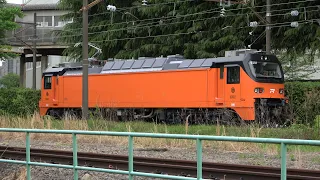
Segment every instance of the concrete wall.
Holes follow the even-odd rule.
[[[2,61],[2,66],[0,68],[0,78],[5,75],[9,73],[14,73],[19,75],[20,73],[20,63],[19,58],[11,58],[13,59],[9,59],[3,62]]]
[[[33,76],[32,62],[28,62],[27,64],[26,62],[26,87],[28,88],[32,88]],[[58,66],[60,63],[68,61],[67,57],[61,56],[48,56],[48,69],[49,67]],[[41,63],[39,62],[37,62],[36,75],[36,89],[40,89],[41,87],[41,76],[42,78]]]
[[[64,24],[68,22],[63,22],[58,18],[69,11],[59,10],[53,10],[51,5],[55,5],[59,0],[32,0],[27,2],[27,6],[29,6],[28,10],[23,10],[24,18],[16,18],[15,21],[20,22],[25,22],[34,23],[34,12],[36,12],[37,18],[36,22],[42,24],[37,26],[37,46],[41,46],[46,45],[54,46],[57,39],[50,33],[53,31],[62,29]],[[8,63],[8,62],[3,63],[3,65],[0,69],[0,76],[8,74],[8,72],[12,72],[20,75],[20,60],[21,59],[17,58],[13,61]],[[23,27],[15,31],[18,32],[24,28],[29,27],[25,30],[16,35],[20,38],[25,42],[31,45],[33,36],[33,26],[28,25],[24,24],[19,24]],[[26,63],[26,87],[32,88],[33,70],[32,63]],[[56,66],[60,63],[67,61],[66,57],[60,56],[48,56],[48,67]],[[37,61],[37,69],[36,71],[37,75],[37,79],[36,86],[38,90],[41,86],[40,85],[42,73],[41,68],[41,63]],[[20,43],[22,42],[16,38],[11,38],[10,40],[14,45],[12,46],[20,52],[19,48],[23,47],[25,45]],[[13,37],[14,32],[7,32],[6,34],[7,38]],[[47,24],[44,22],[50,22]],[[31,7],[33,5],[37,6]]]
[[[14,73],[20,75],[20,59],[18,58],[14,58],[16,59],[11,59],[2,63],[2,65],[0,68],[0,78],[3,76],[7,75],[9,73]],[[33,67],[32,62],[27,62],[25,66],[26,68],[26,87],[28,88],[32,88],[33,76]],[[48,56],[48,67],[57,66],[61,63],[65,62],[70,61],[67,57],[63,56]],[[41,85],[41,79],[42,75],[41,66],[41,62],[37,62],[36,75],[37,73],[36,80],[36,88],[39,89],[40,89]]]

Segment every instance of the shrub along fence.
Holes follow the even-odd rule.
[[[289,99],[288,114],[290,115],[289,118],[294,120],[295,123],[301,124],[312,125],[310,126],[315,125],[317,117],[320,113],[320,82],[289,82],[285,83],[286,95]]]
[[[0,114],[3,115],[5,114],[17,116],[25,116],[33,114],[36,111],[38,111],[38,105],[40,98],[40,90],[35,90],[27,88],[0,88]]]

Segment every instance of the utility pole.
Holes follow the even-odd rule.
[[[25,45],[30,48],[30,49],[33,53],[33,57],[35,57],[34,53],[35,55],[37,51],[36,50],[36,45],[33,46],[33,47],[25,42],[25,41],[18,37],[17,34],[20,34],[18,33],[22,32],[31,27],[32,24],[33,26],[34,24],[34,29],[36,29],[37,23],[34,21],[33,23],[25,22],[15,22],[21,24],[25,24],[30,25],[30,26],[24,28],[18,32],[15,32],[14,37],[18,39],[20,41]],[[20,74],[20,78],[26,79],[25,78],[23,74]],[[34,73],[33,75],[34,79],[36,77]],[[21,86],[23,86],[23,83],[21,83]],[[25,62],[21,62],[19,63],[23,63]],[[35,65],[34,68],[35,70]],[[35,37],[34,38],[35,40]],[[35,80],[34,81],[35,83]]]
[[[96,0],[88,4],[88,0],[83,0],[83,6],[79,11],[83,13],[83,40],[82,44],[83,54],[83,60],[82,65],[83,69],[82,78],[82,119],[85,120],[88,118],[88,98],[89,100],[88,93],[88,67],[89,65],[88,56],[88,9],[89,9],[95,5],[103,1],[104,0]],[[107,8],[108,10],[115,11],[116,7],[114,6],[109,5]]]
[[[85,120],[88,118],[88,7],[87,9],[88,4],[88,0],[83,0],[83,9],[82,7],[83,15],[83,41],[82,45],[83,51],[83,62],[82,85],[82,119]]]
[[[266,53],[269,54],[270,54],[271,50],[271,26],[270,28],[271,20],[271,0],[267,0],[266,15],[267,26],[266,27]]]
[[[32,87],[35,91],[36,87],[36,36],[37,38],[36,33],[37,24],[36,21],[36,13],[34,13],[34,26],[33,41],[33,83]]]

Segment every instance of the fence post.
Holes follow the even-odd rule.
[[[197,180],[202,180],[202,140],[198,139],[196,140],[197,148]]]
[[[78,166],[77,151],[77,138],[75,133],[72,133],[72,141],[73,157],[73,165],[74,169],[73,167],[74,173],[74,180],[78,180],[78,170],[75,168]]]
[[[287,149],[286,144],[285,145],[282,141],[281,146],[281,180],[285,180],[287,179],[286,158]]]
[[[27,180],[31,180],[31,170],[30,166],[29,162],[30,164],[30,158],[31,160],[30,155],[30,133],[28,132],[26,132],[26,160],[27,176]]]
[[[128,159],[129,157],[128,161],[129,165],[128,163],[129,176],[129,180],[133,180],[133,176],[131,174],[133,171],[133,138],[130,134],[128,137],[128,152],[129,154]]]

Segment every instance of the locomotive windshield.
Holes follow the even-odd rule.
[[[279,64],[274,62],[256,61],[250,61],[249,64],[251,70],[253,74],[256,78],[274,78],[281,79],[282,77],[281,69]]]

